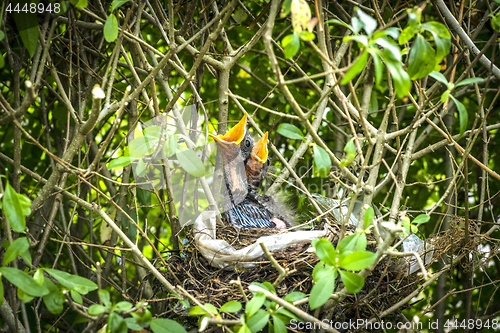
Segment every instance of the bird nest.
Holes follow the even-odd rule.
[[[200,252],[194,240],[193,230],[186,230],[186,237],[189,241],[182,248],[179,255],[173,255],[168,259],[169,269],[168,279],[173,274],[176,280],[201,303],[211,303],[218,308],[228,301],[238,301],[243,302],[244,298],[238,283],[242,286],[246,296],[250,296],[247,287],[253,282],[274,282],[280,274],[264,255],[246,264],[250,264],[250,268],[236,267],[232,270],[212,267],[211,263]],[[318,318],[328,318],[335,321],[345,321],[370,318],[402,301],[400,309],[409,308],[408,300],[403,300],[419,287],[423,281],[422,274],[410,273],[410,266],[417,264],[414,257],[385,257],[365,279],[365,287],[357,294],[348,296],[335,306],[328,309],[323,308],[323,312],[315,313]],[[302,242],[271,253],[282,267],[288,269],[288,275],[276,288],[277,295],[283,297],[294,291],[309,293],[313,285],[312,270],[319,260],[315,253],[310,250],[311,246],[310,242]],[[469,244],[465,244],[462,238],[457,238],[457,235],[463,235],[463,228],[457,220],[449,230],[427,241],[434,252],[425,268],[429,268],[433,261],[444,253],[454,249],[460,251],[473,248],[476,242],[474,236],[474,226],[470,226],[471,236]],[[217,237],[238,248],[253,244],[258,238],[277,232],[272,229],[236,229],[227,226],[218,228]],[[330,238],[334,246],[338,244],[339,225],[332,224]],[[368,233],[368,251],[376,252],[377,242],[372,235]],[[399,311],[385,318],[387,320],[400,321],[398,317]],[[355,227],[347,226],[346,234],[355,232]],[[307,304],[300,304],[300,308],[305,311],[309,310]],[[456,239],[461,239],[460,247],[457,243]],[[321,224],[315,227],[321,229]],[[175,318],[175,313],[170,316]],[[341,284],[340,278],[337,283]]]

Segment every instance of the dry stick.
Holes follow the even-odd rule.
[[[261,105],[243,97],[238,95],[234,95],[230,90],[227,94],[232,98],[241,100],[245,102],[250,105],[254,106],[267,112],[270,113],[277,115],[283,118],[291,118],[289,119],[299,120],[298,116],[291,115],[283,113],[267,108]]]
[[[212,324],[219,325],[229,326],[236,325],[243,325],[243,324],[242,320],[222,319],[214,318],[204,317],[200,323],[199,332],[203,332],[208,326]]]
[[[446,138],[447,138],[448,142],[453,144],[458,151],[463,155],[465,154],[465,149],[460,146],[453,138],[454,137],[450,137],[442,130],[435,124],[430,120],[427,117],[426,121],[437,130],[440,134]],[[484,170],[486,171],[492,176],[498,180],[500,180],[500,175],[498,174],[494,171],[489,168],[478,160],[470,154],[466,157],[468,157],[475,163]],[[480,130],[478,130],[473,131],[476,132]]]
[[[237,280],[232,280],[231,279],[230,284],[234,284],[237,285],[242,295],[244,302],[247,303],[248,301],[248,299],[243,289],[239,275]]]
[[[279,275],[275,282],[273,284],[274,287],[277,287],[288,275],[288,270],[287,268],[283,268],[272,255],[269,250],[262,241],[259,244],[261,247],[264,253],[265,257],[269,260],[273,267],[275,267],[279,273]]]
[[[266,290],[256,285],[251,285],[247,288],[251,291],[256,292],[263,292],[267,299],[280,305],[294,314],[308,322],[314,323],[320,325],[320,327],[325,327],[326,332],[339,333],[339,331],[329,327],[325,323],[303,311],[286,301]]]

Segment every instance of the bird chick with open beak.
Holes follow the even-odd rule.
[[[254,146],[252,153],[245,166],[246,173],[249,189],[249,193],[245,201],[253,201],[265,209],[264,215],[269,216],[269,220],[274,224],[276,228],[283,230],[293,225],[294,215],[292,211],[281,201],[269,196],[260,194],[258,190],[267,172],[270,163],[268,157],[268,150],[267,146],[268,140],[268,133],[266,132],[258,142]]]
[[[242,119],[232,128],[226,134],[217,136],[209,134],[215,141],[223,160],[223,164],[224,178],[229,198],[233,204],[242,202],[248,193],[248,185],[245,170],[245,163],[250,156],[253,146],[253,141],[251,137],[247,132],[246,128],[247,114],[245,113]]]

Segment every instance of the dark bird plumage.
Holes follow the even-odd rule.
[[[232,226],[240,228],[272,228],[285,229],[293,224],[293,214],[288,207],[281,202],[269,196],[260,194],[258,190],[266,174],[269,165],[267,145],[268,133],[264,134],[256,144],[245,129],[246,113],[241,121],[223,136],[211,136],[215,139],[223,157],[226,186],[230,201],[230,208],[225,213],[227,220]],[[244,174],[241,174],[241,165],[244,165]]]

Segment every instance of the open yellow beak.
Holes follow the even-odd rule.
[[[254,146],[252,153],[260,163],[264,164],[267,160],[268,154],[267,141],[268,143],[268,132],[266,132],[261,138]]]
[[[243,117],[237,125],[236,125],[223,135],[219,135],[215,136],[216,135],[209,134],[216,142],[226,144],[232,144],[239,145],[245,136],[246,130],[247,113],[245,113]]]

